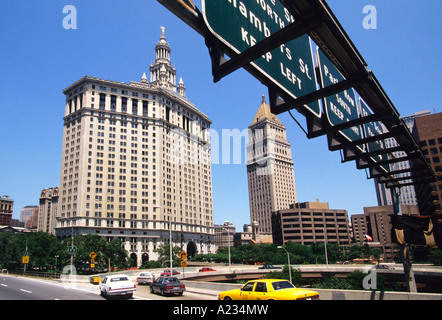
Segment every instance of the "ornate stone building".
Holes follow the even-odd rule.
[[[66,96],[60,188],[60,202],[57,227],[57,237],[70,237],[73,229],[74,234],[95,234],[111,239],[115,237],[121,238],[130,255],[138,265],[147,260],[157,260],[156,250],[160,244],[169,243],[169,232],[171,227],[173,245],[182,248],[191,256],[197,253],[215,253],[213,219],[209,129],[212,121],[186,98],[183,80],[176,85],[176,71],[171,62],[171,49],[163,32],[155,48],[156,54],[155,62],[150,66],[150,83],[145,72],[139,82],[122,83],[85,76],[62,91]]]
[[[263,96],[262,102],[256,115],[252,123],[249,127],[249,139],[247,147],[247,165],[250,211],[250,218],[252,223],[257,222],[259,226],[259,231],[263,237],[271,237],[272,231],[271,218],[272,212],[289,208],[290,205],[296,202],[296,196],[294,170],[294,166],[291,154],[290,144],[287,140],[285,127],[276,116],[271,111]]]
[[[57,215],[58,217],[59,191],[59,187],[53,187],[55,188],[42,189],[40,194],[38,216],[37,231],[41,231],[53,234],[55,234],[56,220]]]

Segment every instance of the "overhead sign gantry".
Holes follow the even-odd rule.
[[[344,161],[355,161],[357,169],[368,169],[368,178],[376,178],[392,191],[393,205],[396,214],[400,214],[398,191],[403,186],[410,185],[421,186],[436,181],[436,176],[398,112],[378,81],[324,0],[201,0],[203,13],[199,11],[192,0],[157,0],[205,38],[212,61],[212,73],[215,82],[242,67],[269,88],[270,108],[275,115],[294,109],[305,116],[307,124],[307,137],[311,138],[326,135],[330,151],[341,150]],[[415,284],[406,246],[401,246],[407,283],[410,291],[415,291]],[[397,145],[389,148],[385,142],[386,138],[395,138]],[[404,169],[395,164],[409,160],[410,166]],[[430,203],[421,214],[430,214],[434,208]],[[316,60],[313,57],[312,40],[317,46]],[[398,157],[393,154],[400,151],[406,155]]]
[[[400,118],[398,112],[356,48],[324,0],[217,0],[202,0],[202,13],[191,0],[157,0],[204,37],[211,56],[213,77],[215,82],[242,67],[269,88],[270,105],[273,113],[278,114],[294,109],[306,117],[308,138],[326,135],[330,151],[342,150],[343,161],[355,161],[357,169],[366,169],[370,178],[376,178],[388,188],[392,188],[435,181],[436,176],[404,122]],[[407,169],[395,169],[394,164],[410,160],[411,166]],[[394,138],[399,146],[387,148],[384,139]],[[406,155],[402,157],[394,157],[393,152],[404,151]],[[315,59],[312,41],[318,47]]]

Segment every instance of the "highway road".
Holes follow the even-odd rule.
[[[0,274],[0,300],[106,300],[100,294],[98,285],[79,283],[64,283],[52,280],[44,280],[24,277],[20,277]],[[151,294],[149,286],[145,285],[138,285],[134,297],[130,300],[217,300],[216,296],[197,294],[198,293],[185,292],[183,296],[163,296],[156,294]],[[114,297],[118,300],[122,298]]]
[[[71,284],[65,284],[58,282],[47,280],[40,280],[29,278],[10,276],[1,274],[0,277],[0,300],[98,300],[102,299],[100,295],[86,288],[77,288]]]

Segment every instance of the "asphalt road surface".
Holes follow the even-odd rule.
[[[98,285],[88,284],[64,283],[57,281],[36,279],[32,278],[12,276],[0,274],[0,300],[106,300],[100,294]],[[148,285],[137,285],[137,289],[131,300],[216,300],[217,296],[185,292],[183,296],[174,295],[162,296],[158,294],[152,294]],[[112,299],[118,300],[126,298],[114,297]]]
[[[76,287],[71,284],[67,285],[59,282],[47,280],[41,280],[29,278],[10,276],[4,275],[0,275],[0,300],[98,300],[103,298],[100,295],[91,291],[87,288]]]

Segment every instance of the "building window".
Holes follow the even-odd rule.
[[[102,110],[106,109],[105,108],[105,104],[106,94],[100,93],[99,109]]]

